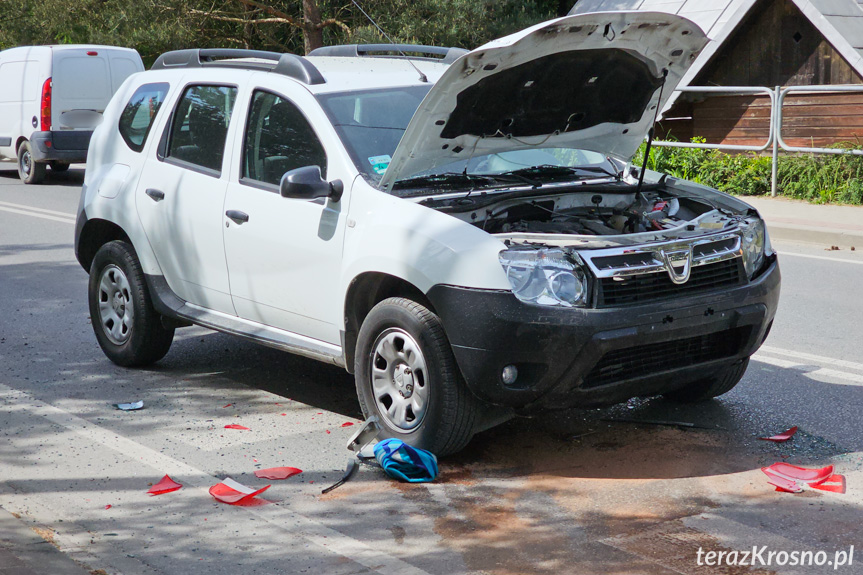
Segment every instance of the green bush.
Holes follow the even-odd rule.
[[[770,193],[771,173],[771,157],[749,153],[727,153],[715,150],[663,147],[652,147],[648,161],[648,168],[677,177],[690,180],[736,195],[764,195]],[[863,205],[863,157],[849,155],[801,154],[780,155],[778,167],[778,193],[783,196],[802,199],[815,203],[838,203]],[[859,143],[847,143],[836,144],[837,148],[863,149]],[[640,166],[644,155],[644,144],[633,159],[634,164]],[[704,138],[692,138],[694,143],[704,143]]]

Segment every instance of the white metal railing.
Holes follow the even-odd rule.
[[[802,147],[789,145],[782,137],[783,105],[787,95],[797,93],[815,93],[840,92],[863,93],[863,85],[820,85],[818,86],[793,86],[783,87],[777,86],[772,89],[766,87],[722,86],[691,86],[680,88],[676,92],[687,93],[701,93],[727,95],[768,95],[770,104],[770,118],[767,139],[763,146],[752,145],[717,144],[665,141],[659,140],[653,142],[653,146],[686,148],[713,149],[731,151],[745,151],[762,152],[772,147],[771,186],[771,195],[776,197],[777,189],[778,155],[780,148],[784,151],[793,153],[842,154],[863,156],[863,150],[836,148]]]

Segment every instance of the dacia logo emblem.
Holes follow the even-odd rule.
[[[673,250],[660,250],[661,261],[663,262],[672,282],[678,285],[686,283],[690,277],[692,262],[692,250],[690,246],[686,248]]]

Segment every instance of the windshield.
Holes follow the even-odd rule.
[[[597,152],[578,149],[544,147],[540,145],[529,149],[474,156],[439,166],[396,183],[393,190],[396,195],[417,195],[434,193],[436,189],[464,187],[466,176],[490,176],[487,178],[469,178],[472,187],[495,187],[512,186],[514,182],[524,184],[582,177],[616,176],[620,169],[604,155]],[[408,87],[323,94],[317,96],[358,170],[370,183],[377,184],[386,170],[399,143],[411,119],[431,86]],[[498,177],[514,173],[523,175],[517,179]],[[586,169],[585,173],[576,174],[581,169]]]
[[[411,119],[431,86],[426,85],[408,87],[321,94],[316,96],[330,119],[359,172],[370,182],[376,184],[384,173]]]

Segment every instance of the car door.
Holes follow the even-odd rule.
[[[343,244],[345,216],[341,207],[345,200],[336,203],[331,199],[306,200],[281,197],[278,185],[284,172],[301,167],[319,166],[325,179],[348,178],[347,174],[339,173],[345,168],[329,166],[324,144],[304,111],[318,113],[319,127],[326,120],[314,98],[306,91],[298,88],[292,98],[283,94],[258,88],[251,92],[242,142],[242,155],[236,177],[231,177],[225,203],[226,213],[237,217],[227,219],[224,234],[233,303],[240,317],[333,344],[340,343],[339,327],[343,309],[337,289]]]
[[[227,183],[227,166],[231,156],[231,146],[225,146],[232,132],[232,113],[238,90],[236,85],[189,84],[183,90],[166,125],[156,153],[149,153],[136,190],[136,204],[142,224],[169,287],[180,297],[188,302],[216,311],[235,315],[230,293],[223,241],[223,206]]]

